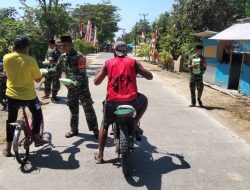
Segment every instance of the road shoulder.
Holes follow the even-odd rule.
[[[211,116],[226,127],[235,132],[239,137],[243,139],[250,144],[250,120],[249,116],[250,110],[250,98],[234,91],[223,89],[207,83],[205,83],[205,87],[204,89],[202,98],[204,106],[204,110]],[[181,72],[172,72],[160,69],[161,68],[146,61],[140,60],[144,67],[145,67],[151,71],[161,79],[168,88],[171,88],[179,94],[185,96],[189,102],[190,99],[189,80],[189,74]],[[198,110],[202,108],[197,107]]]

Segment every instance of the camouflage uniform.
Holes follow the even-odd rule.
[[[76,51],[77,50],[72,49],[71,54],[67,56],[65,53],[61,55],[55,68],[49,70],[49,76],[54,73],[63,71],[66,75],[66,78],[72,80],[77,83],[73,89],[68,89],[68,105],[71,113],[70,124],[72,131],[78,132],[79,114],[79,100],[80,100],[84,110],[88,126],[90,131],[94,131],[98,130],[98,126],[96,114],[92,104],[94,103],[91,96],[89,89],[88,79],[85,68],[86,64],[86,59],[81,53]]]
[[[197,88],[198,93],[198,97],[197,99],[200,105],[202,105],[202,103],[201,98],[204,86],[203,81],[203,75],[206,69],[206,64],[205,59],[202,55],[197,57],[194,54],[190,60],[190,65],[192,64],[196,64],[196,66],[190,70],[190,85],[191,97],[191,101],[192,105],[195,105],[196,103],[196,96],[195,89]]]
[[[3,107],[3,109],[6,109],[7,105],[7,99],[5,94],[6,90],[6,86],[7,76],[3,73],[0,71],[0,103]]]
[[[44,91],[46,96],[49,96],[52,90],[52,93],[52,97],[56,97],[57,94],[60,89],[60,83],[59,79],[61,76],[61,72],[57,72],[59,73],[52,75],[54,76],[49,76],[45,77],[45,83],[44,81],[45,87]],[[52,58],[52,60],[56,63],[59,58],[61,54],[61,52],[56,48],[52,49],[49,49],[47,53],[46,58],[48,60]],[[54,68],[56,64],[50,64],[45,67],[45,68],[49,69]],[[52,89],[51,88],[51,83],[52,85]]]

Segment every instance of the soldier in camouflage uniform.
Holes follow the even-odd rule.
[[[79,100],[80,100],[84,110],[88,126],[90,131],[93,131],[95,137],[98,138],[98,126],[96,114],[92,104],[94,103],[91,96],[89,89],[88,78],[86,72],[86,59],[81,53],[76,51],[73,47],[72,40],[70,36],[61,36],[60,41],[60,49],[63,53],[59,59],[57,64],[55,68],[49,70],[48,75],[52,75],[59,72],[65,72],[67,79],[74,81],[74,85],[67,85],[68,91],[68,104],[71,114],[70,124],[71,130],[67,133],[66,133],[65,137],[68,138],[78,135],[79,110]]]
[[[191,105],[189,106],[194,107],[196,104],[196,95],[195,90],[197,87],[198,95],[197,100],[201,108],[203,105],[201,99],[202,94],[204,86],[203,81],[203,75],[206,69],[206,60],[202,54],[203,45],[197,45],[195,54],[191,57],[190,62],[190,66],[189,64],[190,70],[190,82],[191,100]]]
[[[57,103],[60,99],[57,96],[57,94],[60,89],[60,83],[59,79],[61,76],[61,72],[58,73],[52,76],[49,76],[45,77],[45,83],[44,81],[45,87],[44,91],[45,93],[45,98],[48,98],[52,90],[52,95],[51,100],[53,103]],[[45,68],[49,69],[54,68],[61,54],[56,44],[55,45],[55,40],[50,40],[49,43],[49,48],[46,55],[46,59],[45,60],[49,61],[49,66],[48,64]],[[51,86],[52,84],[52,88],[51,90]]]
[[[3,107],[2,110],[7,110],[7,99],[5,94],[6,90],[6,85],[7,77],[5,73],[4,73],[2,68],[0,68],[0,103]]]

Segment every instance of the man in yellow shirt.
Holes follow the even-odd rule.
[[[11,146],[14,134],[14,130],[9,124],[17,120],[18,112],[18,108],[23,105],[27,106],[31,112],[33,117],[33,131],[35,143],[35,146],[41,146],[43,143],[39,135],[40,126],[42,121],[42,112],[40,102],[37,96],[35,91],[34,80],[37,82],[41,82],[42,76],[37,63],[35,59],[28,55],[29,49],[29,41],[27,37],[23,36],[17,36],[14,41],[13,46],[13,52],[5,55],[3,58],[3,68],[7,75],[7,85],[6,94],[8,101],[8,118],[6,122],[6,134],[7,142],[6,149],[4,149],[3,154],[7,157],[12,156],[11,151]]]

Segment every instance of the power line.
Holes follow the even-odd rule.
[[[143,16],[143,21],[145,22],[146,19],[145,18],[147,15],[148,17],[148,13],[144,14],[146,13],[141,14],[141,13],[138,14],[141,16]]]

